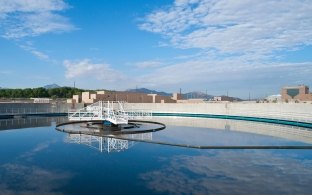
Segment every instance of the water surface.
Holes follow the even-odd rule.
[[[17,120],[5,122],[1,119],[0,146],[0,188],[1,194],[28,194],[149,194],[275,194],[279,193],[290,194],[309,194],[312,189],[312,154],[311,150],[206,150],[178,147],[156,144],[104,138],[88,135],[71,135],[55,130],[54,119],[40,118],[30,122],[26,119],[19,119],[19,126],[16,126]],[[161,121],[167,124],[167,129],[146,136],[144,139],[173,143],[190,143],[198,145],[269,145],[311,145],[309,130],[255,123],[208,119],[188,121],[177,119],[153,119]],[[308,134],[292,136],[296,132],[306,133],[307,130]],[[25,128],[21,125],[24,120]],[[63,119],[57,119],[58,123]]]

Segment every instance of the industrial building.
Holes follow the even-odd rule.
[[[298,86],[291,86],[283,87],[281,91],[281,95],[282,101],[286,102],[291,101],[312,101],[312,95],[309,91],[309,87],[304,85],[300,85]]]
[[[172,97],[159,95],[155,94],[135,93],[133,92],[123,92],[113,91],[115,92],[107,91],[96,91],[95,93],[89,92],[84,92],[83,91],[81,95],[73,95],[73,98],[67,100],[67,103],[81,103],[90,104],[94,103],[98,101],[123,101],[131,103],[177,103],[177,101],[182,99],[182,97],[180,94],[176,93],[173,94]]]

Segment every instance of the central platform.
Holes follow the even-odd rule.
[[[128,120],[132,119],[145,118],[151,118],[152,116],[152,112],[150,111],[138,110],[126,110],[124,109],[127,102],[119,101],[99,101],[95,103],[87,106],[83,108],[72,112],[72,111],[68,112],[68,117],[70,121],[108,121],[113,124],[117,125],[122,124],[128,124]]]

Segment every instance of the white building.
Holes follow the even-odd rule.
[[[267,101],[272,102],[281,102],[281,95],[279,94],[275,95],[270,95],[265,98]]]
[[[50,99],[48,98],[30,98],[34,100],[34,103],[50,103]]]

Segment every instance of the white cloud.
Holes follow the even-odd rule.
[[[145,22],[140,25],[140,29],[165,35],[173,46],[180,48],[190,48],[215,49],[221,52],[230,53],[250,52],[269,53],[275,50],[284,49],[291,49],[294,47],[312,44],[312,6],[311,1],[307,0],[298,1],[290,0],[281,1],[271,0],[257,1],[249,0],[239,1],[217,0],[177,0],[171,7],[158,10],[146,16]]]
[[[19,44],[19,47],[29,52],[35,56],[39,59],[44,60],[50,60],[50,57],[46,54],[44,52],[40,51],[33,47],[33,44],[30,42],[25,43],[27,44]]]
[[[158,61],[150,60],[152,61],[146,61],[138,62],[134,65],[138,68],[143,68],[141,69],[150,68],[156,68],[162,66],[163,64],[162,62]]]
[[[34,12],[39,10],[46,11],[58,11],[62,10],[67,7],[66,3],[62,0],[47,0],[43,1],[39,0],[1,0],[1,4],[0,11],[2,13],[8,13],[17,11],[26,12]]]
[[[2,70],[1,69],[0,74],[4,75],[8,75],[12,73],[11,71],[6,70]]]
[[[31,53],[40,59],[47,60],[45,59],[49,59],[49,56],[39,51],[31,51]]]
[[[152,86],[164,86],[168,88],[173,88],[177,86],[187,86],[193,89],[199,87],[212,88],[216,86],[220,88],[227,88],[231,85],[234,90],[239,87],[243,89],[252,86],[262,91],[276,89],[286,84],[290,85],[301,83],[310,84],[309,76],[312,72],[312,62],[299,60],[288,62],[282,58],[286,51],[299,50],[312,43],[312,7],[310,0],[295,1],[291,0],[280,1],[274,0],[255,1],[251,0],[234,1],[222,0],[176,0],[174,4],[156,10],[145,17],[139,27],[140,29],[162,35],[167,44],[161,44],[181,49],[190,49],[186,55],[178,56],[165,62],[166,66],[162,66],[153,72],[139,77],[144,84]],[[263,86],[267,86],[267,89],[259,89]]]
[[[200,59],[174,63],[168,66],[160,68],[149,74],[142,75],[137,79],[146,85],[151,86],[159,86],[173,88],[176,86],[186,86],[191,84],[193,89],[200,89],[197,87],[202,87],[209,83],[213,85],[217,85],[222,88],[227,88],[231,85],[237,84],[240,88],[245,88],[249,86],[258,87],[267,84],[279,86],[285,84],[285,82],[294,84],[299,77],[303,83],[309,83],[309,75],[312,74],[312,68],[311,70],[312,63],[308,62],[298,63],[256,62],[243,56],[241,57],[230,58],[221,60],[219,59]],[[207,85],[208,89],[213,86]]]
[[[64,60],[63,64],[66,68],[66,75],[65,73],[66,79],[87,77],[91,79],[95,78],[95,79],[103,81],[112,82],[119,81],[119,80],[124,78],[124,77],[121,73],[116,70],[112,69],[109,64],[101,63],[92,63],[91,60],[87,59],[82,59],[84,60],[78,60],[74,61],[68,60]]]
[[[0,25],[2,37],[9,39],[17,39],[30,36],[37,36],[45,33],[56,32],[64,32],[74,30],[75,28],[69,21],[67,18],[57,13],[66,9],[69,7],[63,0],[47,0],[43,1],[39,0],[0,0]]]

